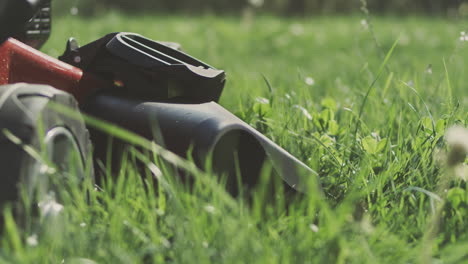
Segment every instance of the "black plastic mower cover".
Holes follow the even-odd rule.
[[[23,26],[33,15],[38,7],[36,1],[28,0],[0,0],[0,42],[2,42],[7,38],[21,30]]]
[[[178,155],[186,157],[188,151],[193,147],[192,156],[201,168],[206,158],[212,153],[213,168],[220,172],[228,172],[230,180],[235,179],[236,169],[240,169],[242,180],[248,186],[253,186],[259,178],[263,165],[268,162],[288,185],[297,190],[303,191],[311,176],[315,178],[315,172],[263,135],[217,104],[225,83],[225,73],[162,42],[154,41],[133,33],[113,33],[80,48],[74,39],[69,40],[66,51],[59,59],[97,75],[114,81],[116,85],[110,90],[101,91],[98,95],[91,96],[82,109],[89,114],[110,122],[114,123],[157,142]],[[92,137],[96,148],[97,156],[106,157],[103,153],[107,150],[106,136],[91,130]]]
[[[68,41],[66,51],[59,59],[87,71],[112,80],[119,86],[121,92],[127,92],[126,96],[133,97],[137,96],[145,98],[149,101],[173,101],[195,103],[214,101],[218,100],[223,90],[225,82],[225,72],[214,68],[209,65],[162,42],[154,41],[134,33],[120,32],[122,33],[112,33],[82,47],[78,46],[77,42],[72,38]]]
[[[41,47],[49,37],[51,25],[50,8],[50,0],[0,0],[0,44],[9,37],[14,37],[27,44],[36,48]]]
[[[263,164],[267,161],[287,184],[297,190],[304,192],[307,184],[317,174],[304,164],[266,137],[216,103],[212,102],[199,104],[185,104],[150,102],[142,100],[130,100],[121,96],[99,95],[92,99],[86,107],[85,111],[97,117],[116,124],[157,142],[180,156],[186,156],[189,149],[193,146],[193,156],[200,165],[210,152],[213,156],[213,167],[220,172],[227,172],[231,176],[235,176],[236,167],[240,169],[243,183],[249,186],[254,186],[259,178]],[[94,138],[103,142],[107,142],[106,138]]]

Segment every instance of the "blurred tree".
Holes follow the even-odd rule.
[[[302,15],[305,14],[306,10],[306,0],[289,0],[288,3],[286,12],[290,14],[298,14]],[[312,1],[314,0],[310,0]]]

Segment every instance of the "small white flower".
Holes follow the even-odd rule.
[[[468,129],[460,126],[455,126],[448,129],[445,136],[446,141],[449,147],[450,147],[450,151],[448,157],[448,165],[453,166],[463,162],[465,160],[468,153]]]
[[[468,42],[468,36],[465,31],[461,31],[463,32],[460,32],[460,36],[459,40],[462,42]]]
[[[78,15],[79,11],[80,10],[76,7],[72,7],[70,10],[71,15],[74,15],[72,16]]]
[[[314,85],[315,84],[315,80],[311,77],[306,77],[305,79],[305,83],[310,86]]]
[[[366,19],[362,19],[360,22],[361,26],[365,29],[368,29],[368,23]]]
[[[429,64],[426,69],[426,73],[429,74],[433,74],[433,71],[432,66],[433,65]]]
[[[295,105],[292,107],[299,109],[302,113],[308,120],[312,120],[313,119],[311,114],[308,111],[308,110],[303,107],[299,105]]]
[[[90,259],[82,258],[69,258],[71,259],[62,260],[62,262],[60,263],[67,264],[97,264],[96,262]]]
[[[163,237],[162,239],[161,237],[161,241],[162,245],[166,248],[171,248],[171,244],[169,240]]]
[[[258,97],[254,100],[257,101],[259,103],[264,104],[268,104],[271,102],[267,99],[268,98]]]
[[[86,228],[87,224],[83,222],[81,224],[80,222],[80,227],[84,228],[85,226]]]
[[[380,136],[378,132],[372,132],[371,135],[372,137],[378,140],[380,140]]]
[[[48,199],[48,200],[41,202],[38,205],[40,209],[42,216],[45,218],[53,217],[54,218],[59,215],[63,211],[64,207],[64,206],[56,202],[55,199]]]
[[[56,170],[54,168],[47,166],[49,165],[43,164],[42,164],[39,169],[40,173],[43,174],[52,174],[56,173]]]
[[[450,128],[449,128],[445,136],[447,142],[450,147],[457,147],[464,151],[466,153],[468,153],[468,129],[460,126],[455,126]]]
[[[211,214],[213,214],[216,210],[217,209],[213,206],[211,205],[207,205],[203,208],[206,209],[204,210]]]
[[[468,166],[464,164],[459,165],[461,166],[456,166],[454,170],[454,172],[455,176],[463,180],[463,181],[467,181],[468,179]]]
[[[298,36],[303,35],[304,31],[304,29],[302,25],[300,24],[295,23],[290,26],[290,30],[291,34],[296,35],[294,36]]]
[[[259,7],[263,6],[264,2],[264,0],[249,0],[249,3],[253,6],[258,8]]]
[[[366,215],[365,215],[362,220],[360,224],[361,228],[364,233],[368,235],[372,233],[374,230],[374,228],[371,222],[370,216]]]
[[[34,247],[38,245],[38,238],[36,234],[34,234],[30,236],[26,239],[26,242],[29,246]]]
[[[319,227],[318,226],[314,224],[310,224],[309,227],[314,233],[317,233],[319,231]]]

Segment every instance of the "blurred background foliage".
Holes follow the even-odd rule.
[[[84,15],[96,15],[107,11],[111,8],[125,12],[168,13],[174,13],[172,12],[195,14],[206,13],[241,14],[249,10],[254,10],[261,12],[285,15],[293,15],[298,16],[316,14],[342,14],[358,12],[366,4],[369,10],[376,13],[387,14],[412,14],[416,13],[430,15],[438,15],[458,18],[468,16],[468,0],[355,0],[234,0],[142,0],[55,0],[54,5],[55,11],[59,14],[65,14],[70,13]]]

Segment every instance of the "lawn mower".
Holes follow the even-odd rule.
[[[71,109],[119,126],[151,140],[183,158],[189,153],[195,162],[202,169],[207,157],[211,157],[214,170],[231,178],[240,176],[244,186],[255,186],[265,163],[269,163],[275,172],[292,189],[304,192],[306,183],[315,174],[311,169],[263,135],[217,104],[226,82],[225,72],[215,68],[183,52],[177,43],[154,41],[137,34],[124,32],[112,33],[81,47],[74,38],[68,40],[64,54],[58,60],[36,50],[48,39],[51,29],[51,0],[0,0],[0,164],[2,179],[0,202],[17,200],[19,186],[25,186],[30,189],[45,179],[49,166],[44,166],[39,151],[46,150],[48,158],[58,171],[73,171],[73,175],[98,176],[98,169],[86,168],[87,160],[106,160],[110,150],[118,149],[116,145],[125,143],[108,140],[109,135],[85,123],[82,118],[72,117],[49,106],[59,104]]]

